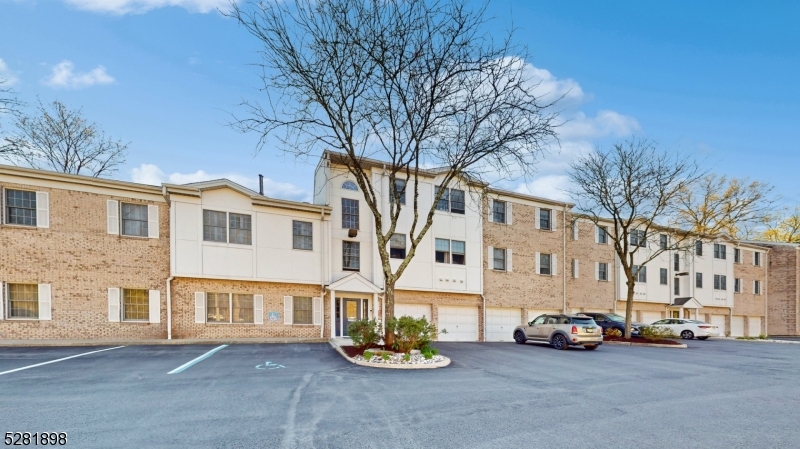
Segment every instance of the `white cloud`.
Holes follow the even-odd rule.
[[[72,88],[77,89],[97,85],[101,85],[114,83],[115,79],[107,73],[106,68],[100,65],[88,72],[78,73],[74,71],[74,64],[68,60],[64,60],[53,67],[51,74],[43,83],[49,86],[59,88]]]
[[[153,185],[159,185],[163,182],[175,184],[184,184],[225,178],[258,192],[258,177],[250,177],[236,173],[226,173],[218,174],[208,173],[203,170],[199,170],[193,173],[181,173],[177,172],[167,175],[157,166],[153,164],[142,164],[137,168],[133,168],[131,172],[131,178],[134,182]],[[311,201],[311,195],[304,190],[290,183],[282,183],[264,177],[264,194],[269,197],[297,201]]]
[[[570,141],[581,139],[594,139],[611,136],[616,137],[628,136],[640,131],[640,126],[637,120],[631,116],[627,116],[611,110],[601,110],[593,117],[588,117],[584,112],[580,111],[576,113],[563,124],[558,131],[561,140]]]
[[[18,79],[15,75],[10,69],[4,60],[0,57],[0,79],[6,81],[3,83],[4,87],[8,87],[12,86],[18,82]]]
[[[570,182],[567,175],[547,175],[539,177],[526,184],[522,184],[515,189],[519,193],[541,197],[556,200],[569,202],[570,198],[567,192],[570,186]]]
[[[138,14],[145,13],[151,10],[167,7],[180,7],[192,12],[203,13],[207,13],[218,9],[227,10],[230,4],[228,0],[64,0],[69,4],[79,9],[88,11],[115,14],[119,15],[130,14]]]

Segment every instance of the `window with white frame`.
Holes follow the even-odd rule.
[[[293,324],[313,324],[313,301],[311,297],[303,297],[295,296],[293,299]]]
[[[492,206],[492,221],[496,223],[506,223],[506,202],[502,201],[494,200]]]
[[[232,213],[222,211],[204,210],[203,211],[203,241],[217,242],[248,245],[252,245],[252,222],[251,215]]]
[[[598,279],[602,281],[607,281],[608,279],[608,263],[598,263]]]
[[[597,231],[597,237],[598,243],[603,244],[607,244],[608,240],[608,234],[607,227],[598,226]]]
[[[539,224],[539,229],[546,230],[552,230],[552,209],[539,209],[539,218],[538,216]]]
[[[755,253],[754,251],[754,265],[757,266],[761,266],[761,253],[756,251]]]
[[[37,225],[37,215],[36,192],[6,189],[5,208],[5,224],[36,227]]]
[[[450,263],[450,240],[446,239],[435,238],[435,261],[438,263]]]
[[[360,271],[360,242],[347,241],[343,241],[343,269],[350,271]]]
[[[695,240],[695,254],[698,256],[703,256],[703,243],[701,240],[697,240],[696,242]]]
[[[406,234],[393,234],[390,239],[390,258],[401,259],[405,259],[406,255]]]
[[[251,216],[243,214],[229,213],[229,243],[248,245],[252,245],[252,227]]]
[[[741,250],[738,248],[734,248],[734,263],[738,264],[741,263]]]
[[[635,229],[630,231],[630,244],[633,246],[646,247],[646,236],[644,230],[639,230]]]
[[[446,188],[445,187],[441,197],[437,203],[436,210],[460,214],[465,214],[465,194],[464,190]],[[443,188],[440,186],[435,186],[435,195],[438,195],[438,192]]]
[[[680,295],[680,280],[679,278],[675,278],[674,281],[674,295]]]
[[[741,293],[741,286],[742,280],[739,278],[735,278],[734,281],[734,293]]]
[[[761,294],[761,281],[759,280],[754,280],[753,288],[753,292],[754,294],[759,295]]]
[[[668,270],[665,268],[660,268],[660,273],[659,271],[660,277],[660,285],[668,285]]]
[[[674,254],[673,258],[674,270],[674,271],[679,272],[680,270],[680,258],[679,254]]]
[[[342,229],[359,229],[359,201],[354,199],[342,198]]]
[[[393,193],[393,199],[400,204],[405,205],[406,203],[405,199],[406,197],[406,180],[402,179],[395,179],[395,187]]]
[[[646,283],[646,268],[648,268],[644,266],[634,265],[632,267],[632,272],[635,282],[642,283]]]
[[[726,245],[722,244],[716,244],[716,242],[713,246],[714,256],[715,259],[726,259]]]
[[[660,234],[659,237],[659,245],[661,249],[666,250],[668,247],[669,242],[668,235],[664,234]]]
[[[553,271],[552,268],[552,254],[540,253],[539,256],[539,274],[546,275],[551,275]]]
[[[699,272],[697,272],[696,275],[696,288],[703,288],[703,274]]]
[[[727,290],[726,281],[726,275],[714,275],[714,289],[717,290]]]
[[[149,321],[149,291],[145,289],[130,289],[124,288],[122,291],[122,317],[123,321]]]
[[[125,203],[121,203],[121,219],[122,221],[121,234],[127,236],[148,237],[148,205]]]
[[[231,296],[231,309],[232,313],[231,315],[233,323],[254,323],[254,296],[251,294],[241,294],[233,293]]]
[[[506,249],[502,248],[493,248],[493,270],[503,271],[507,270],[506,269]]]
[[[313,224],[309,222],[295,221],[293,223],[293,249],[308,250],[313,250]]]
[[[8,318],[16,318],[39,319],[39,305],[38,284],[18,284],[10,283],[6,285],[7,306],[8,310],[7,314]]]
[[[227,213],[218,211],[207,210],[203,210],[203,241],[220,242],[227,242]]]
[[[251,294],[227,293],[222,293],[206,292],[206,302],[207,322],[212,323],[227,323],[250,324],[254,323],[254,296]]]
[[[451,258],[452,264],[465,265],[465,242],[463,241],[451,240]]]
[[[342,185],[342,189],[346,190],[357,191],[359,190],[357,185],[354,181],[349,180],[345,181],[344,181]]]

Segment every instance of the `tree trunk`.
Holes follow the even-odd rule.
[[[386,322],[383,323],[385,330],[384,342],[386,346],[391,346],[394,344],[395,338],[394,332],[385,324],[394,317],[395,303],[395,287],[394,283],[386,282],[384,291],[385,313],[385,318]]]
[[[632,310],[634,294],[634,281],[630,279],[626,283],[627,287],[626,310],[625,328],[624,335],[625,339],[630,339],[632,335],[631,331],[632,327],[631,325],[632,321]]]

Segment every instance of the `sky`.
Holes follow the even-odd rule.
[[[796,182],[796,167],[800,166],[800,61],[800,2],[786,1],[555,2],[548,0],[491,0],[488,6],[486,32],[499,36],[515,27],[514,41],[528,49],[530,71],[548,95],[564,95],[559,141],[540,161],[534,178],[504,181],[500,187],[555,199],[566,199],[568,165],[576,156],[633,136],[654,141],[666,151],[677,151],[701,161],[704,168],[718,174],[771,182],[787,206],[800,205],[800,183]],[[257,136],[239,133],[228,126],[232,114],[241,114],[240,101],[263,99],[257,70],[251,64],[259,61],[257,41],[217,9],[228,7],[228,0],[0,0],[0,73],[27,104],[59,100],[100,125],[108,135],[131,143],[127,160],[113,178],[153,184],[190,182],[224,177],[256,189],[258,173],[265,176],[265,195],[308,202],[312,196],[314,161],[296,161],[270,146],[255,155]]]

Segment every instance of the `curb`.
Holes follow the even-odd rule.
[[[167,340],[163,339],[151,340],[34,340],[0,340],[0,347],[70,347],[93,346],[151,346],[192,345],[247,344],[270,344],[293,343],[324,343],[328,340],[317,338],[277,338],[259,339],[179,339]]]
[[[725,338],[725,340],[728,340],[740,342],[752,342],[767,343],[790,344],[800,344],[800,341],[775,340],[766,339],[762,340],[761,339],[753,340],[742,339],[730,338]]]
[[[672,349],[685,349],[689,347],[686,344],[670,345],[663,344],[645,343],[618,342],[614,341],[604,341],[603,344],[632,346],[647,347],[674,348]]]
[[[374,363],[356,360],[347,356],[339,346],[329,341],[329,344],[344,358],[348,361],[354,364],[367,367],[390,369],[404,369],[408,370],[423,369],[432,369],[446,367],[452,362],[446,356],[444,361],[430,364],[418,364],[398,365],[378,363]]]

